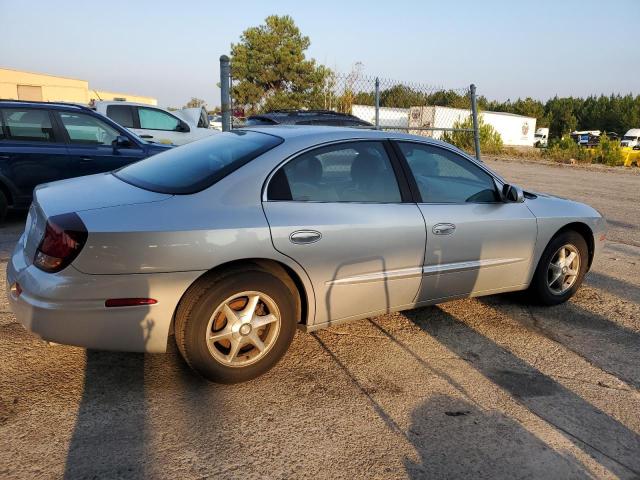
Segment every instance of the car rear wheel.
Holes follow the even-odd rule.
[[[287,350],[294,336],[296,327],[294,292],[278,277],[267,271],[250,269],[219,276],[203,278],[186,293],[176,313],[175,334],[177,345],[185,361],[206,379],[221,383],[236,383],[252,379],[264,373],[274,366]]]
[[[588,251],[585,239],[578,233],[574,231],[565,231],[553,238],[543,253],[536,270],[529,290],[537,302],[547,305],[556,305],[564,302],[573,296],[581,284],[588,267]]]

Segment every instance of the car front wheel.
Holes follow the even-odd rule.
[[[197,282],[184,296],[176,314],[175,335],[178,347],[186,362],[206,379],[221,383],[237,383],[257,377],[272,368],[285,353],[293,338],[296,324],[294,294],[287,285],[276,276],[263,270],[246,270],[217,277],[206,277]]]
[[[588,268],[588,251],[586,242],[582,235],[574,231],[565,231],[553,238],[545,250],[540,260],[530,287],[530,291],[537,302],[547,305],[556,305],[564,302],[573,296],[581,284]]]

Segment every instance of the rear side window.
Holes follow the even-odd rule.
[[[129,128],[134,128],[134,112],[132,107],[125,105],[108,105],[106,111],[107,116],[114,121],[124,127]]]
[[[116,129],[94,116],[81,113],[61,112],[60,118],[72,144],[109,145],[121,134]]]
[[[141,129],[163,130],[168,131],[175,131],[179,124],[179,120],[174,116],[160,110],[142,107],[138,107],[140,126]]]
[[[269,200],[315,201],[324,202],[373,202],[386,203],[401,202],[400,190],[390,160],[382,143],[378,142],[350,142],[325,147],[305,153],[285,164],[273,177],[268,187],[267,196]]]
[[[5,129],[8,137],[13,140],[50,142],[54,142],[54,134],[48,110],[34,109],[5,109],[4,114]]]
[[[126,182],[151,191],[173,194],[190,194],[205,189],[255,158],[283,142],[280,137],[251,131],[233,131],[214,135],[205,139],[175,148],[120,169],[114,173],[119,178]]]

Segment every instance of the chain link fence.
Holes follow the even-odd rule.
[[[333,111],[352,115],[369,123],[372,128],[390,131],[400,131],[415,135],[425,136],[446,141],[475,154],[480,159],[479,135],[474,85],[467,87],[449,89],[417,83],[410,83],[365,76],[357,68],[348,74],[332,72],[327,75],[322,86],[306,93],[304,98],[299,101],[304,109]],[[221,82],[223,125],[226,105],[229,119],[228,129],[231,125],[231,113],[244,106],[233,104],[231,96],[232,86],[231,72],[227,56],[222,56],[221,61]],[[266,112],[270,109],[266,101],[257,108]]]

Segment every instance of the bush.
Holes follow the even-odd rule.
[[[593,148],[587,148],[579,146],[575,141],[568,136],[564,136],[559,140],[552,141],[547,149],[543,152],[543,156],[547,157],[556,161],[567,162],[571,160],[582,163],[598,163],[613,166],[623,165],[624,159],[619,141],[610,139],[604,133],[600,138],[599,144]]]
[[[478,120],[479,122],[479,132],[481,153],[492,154],[496,154],[502,152],[503,148],[503,142],[499,133],[489,124],[485,124],[481,115]],[[473,132],[456,131],[445,132],[442,137],[443,141],[450,143],[465,151],[475,153],[474,137]],[[454,122],[453,128],[462,129],[473,129],[473,120],[470,115],[466,120]]]

